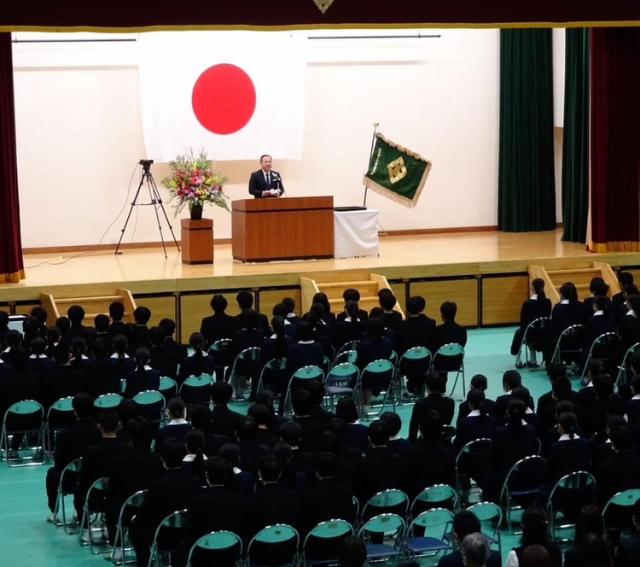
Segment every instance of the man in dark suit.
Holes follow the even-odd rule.
[[[419,428],[424,414],[430,410],[436,410],[444,424],[450,424],[455,412],[455,404],[452,398],[443,395],[445,386],[444,380],[442,376],[438,374],[431,373],[426,377],[427,397],[418,400],[414,406],[411,417],[409,429],[409,440],[413,443],[417,442]]]
[[[370,424],[368,433],[370,448],[362,459],[358,462],[354,489],[359,500],[363,505],[376,493],[383,490],[393,488],[403,488],[405,470],[403,458],[388,448],[389,432],[387,424],[381,420],[376,420]]]
[[[272,156],[265,154],[260,157],[261,169],[251,173],[249,184],[249,191],[255,198],[278,197],[284,193],[284,188],[280,174],[272,169]]]
[[[426,487],[441,483],[455,485],[455,453],[442,443],[442,431],[443,421],[437,411],[431,409],[422,414],[420,424],[421,439],[405,451],[407,477],[406,486],[409,495],[413,497]]]
[[[309,365],[314,365],[322,368],[324,355],[322,345],[314,340],[314,332],[310,323],[306,321],[301,321],[296,327],[296,335],[297,341],[287,347],[286,355],[287,365],[287,371],[290,376],[302,367]]]
[[[282,466],[275,457],[267,456],[260,460],[259,467],[259,475],[260,485],[252,501],[249,505],[249,516],[251,524],[251,531],[253,535],[265,526],[281,523],[289,524],[297,528],[299,524],[300,512],[300,498],[296,492],[287,488],[279,483],[282,473]]]
[[[456,513],[453,520],[452,531],[455,551],[442,557],[438,563],[438,567],[465,567],[465,563],[460,550],[460,546],[465,537],[470,534],[481,532],[481,525],[479,520],[472,512],[464,510]],[[485,563],[486,567],[501,567],[502,562],[499,552],[492,549]]]
[[[436,326],[436,347],[439,348],[444,345],[450,343],[457,343],[464,347],[467,341],[467,331],[455,321],[457,310],[457,303],[446,301],[441,304],[440,311],[443,324]]]
[[[212,298],[210,304],[214,314],[203,318],[201,324],[200,333],[205,337],[206,345],[210,346],[217,340],[225,338],[233,338],[237,328],[237,321],[235,317],[228,315],[225,311],[228,305],[226,298],[220,294],[215,294]]]
[[[211,423],[210,432],[215,434],[224,435],[230,439],[234,439],[235,431],[239,424],[243,419],[243,415],[229,409],[227,404],[230,402],[233,392],[232,386],[225,382],[217,382],[212,385],[212,399],[214,406],[211,412]]]
[[[435,321],[424,314],[424,310],[426,305],[424,298],[417,296],[409,298],[406,303],[407,319],[399,323],[395,338],[397,351],[400,356],[411,347],[420,346],[427,347],[433,354],[435,345],[435,333],[436,325]]]
[[[82,456],[89,446],[99,443],[101,436],[99,428],[90,418],[93,411],[93,403],[91,397],[85,393],[81,393],[75,396],[72,403],[76,419],[74,424],[60,432],[56,438],[54,458],[54,466],[47,471],[46,486],[49,508],[52,514],[55,510],[57,491],[58,485],[62,471],[70,462]]]
[[[236,299],[240,312],[235,318],[237,322],[237,328],[247,327],[246,319],[249,318],[252,325],[257,327],[263,334],[266,338],[269,332],[269,321],[265,314],[255,312],[252,308],[254,299],[253,294],[248,291],[244,290],[237,293]],[[256,321],[254,323],[254,314],[255,314]]]

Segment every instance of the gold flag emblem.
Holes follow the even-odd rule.
[[[314,0],[314,2],[320,11],[324,14],[330,7],[333,4],[334,0]]]
[[[389,174],[390,182],[394,184],[403,179],[407,174],[407,170],[404,161],[402,157],[398,157],[398,158],[392,161],[387,165],[387,169]]]

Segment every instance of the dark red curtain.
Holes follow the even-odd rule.
[[[313,0],[295,0],[276,2],[241,0],[211,2],[204,0],[137,0],[133,2],[88,2],[84,0],[5,0],[0,11],[0,27],[7,29],[50,27],[54,28],[71,27],[111,29],[175,26],[188,27],[254,26],[261,29],[274,26],[305,26],[309,27],[358,24],[370,26],[412,24],[418,27],[427,27],[429,23],[458,27],[465,24],[494,26],[501,23],[532,24],[542,28],[545,22],[564,23],[581,23],[586,26],[598,22],[640,22],[640,2],[636,0],[618,0],[606,2],[602,0],[538,0],[534,2],[507,0],[493,0],[489,2],[466,0],[429,1],[425,0],[336,0],[322,13]]]
[[[16,149],[12,53],[11,33],[0,33],[0,282],[15,282],[24,277],[21,244]]]
[[[590,250],[600,251],[640,250],[640,32],[640,28],[592,29],[591,60],[591,226]]]

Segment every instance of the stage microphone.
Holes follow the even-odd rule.
[[[286,192],[282,186],[281,188],[281,179],[280,175],[276,172],[273,172],[274,178],[276,180],[277,184],[277,188],[280,192],[281,190],[284,195]]]

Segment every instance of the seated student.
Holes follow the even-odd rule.
[[[551,391],[544,394],[538,400],[536,412],[539,430],[542,435],[554,428],[557,422],[556,415],[556,407],[562,401],[568,401],[572,403],[577,403],[577,393],[573,392],[570,380],[565,376],[559,376],[551,383]]]
[[[301,528],[306,533],[321,522],[337,518],[343,519],[351,523],[355,520],[355,511],[352,500],[352,492],[350,488],[340,483],[337,478],[338,464],[338,458],[334,453],[322,452],[317,455],[315,462],[315,477],[317,481],[315,485],[308,488],[302,493],[301,520]],[[316,553],[310,556],[317,557]]]
[[[457,512],[454,516],[452,526],[452,533],[453,547],[455,551],[442,557],[438,563],[438,567],[466,567],[459,547],[466,536],[475,533],[481,532],[481,525],[476,515],[469,511],[464,510]],[[491,550],[488,558],[485,563],[486,567],[501,567],[502,563],[499,552]]]
[[[85,393],[79,393],[74,396],[72,404],[76,421],[67,428],[58,433],[55,444],[54,465],[47,470],[46,481],[46,488],[49,508],[52,514],[55,512],[57,492],[60,476],[64,468],[73,460],[81,457],[89,447],[100,442],[101,438],[100,430],[91,418],[93,413],[93,403],[91,397]],[[69,479],[67,489],[74,485],[74,479]],[[49,516],[52,521],[53,516]]]
[[[202,431],[194,430],[188,432],[184,438],[185,450],[186,453],[182,461],[182,471],[192,475],[204,483],[205,481],[204,472],[204,468],[207,457],[205,450],[205,436]]]
[[[490,415],[495,417],[495,412],[496,402],[486,398],[486,393],[488,386],[488,382],[486,376],[481,374],[476,374],[471,378],[470,385],[471,389],[481,390],[485,395],[484,405],[486,414]],[[467,417],[471,410],[466,399],[459,404],[456,427],[466,417]]]
[[[504,423],[506,416],[506,412],[508,404],[512,398],[511,395],[514,389],[522,386],[522,379],[520,373],[516,370],[508,370],[503,373],[502,381],[503,389],[505,393],[496,399],[495,412],[495,416],[499,424]]]
[[[332,338],[333,328],[326,323],[324,319],[324,306],[320,303],[315,303],[311,305],[309,312],[304,315],[303,320],[308,322],[312,327],[315,334],[315,340],[322,345],[324,355],[332,361],[334,357],[335,351],[332,345]]]
[[[407,449],[404,454],[406,463],[406,488],[413,499],[425,487],[441,483],[455,486],[455,453],[442,442],[442,429],[444,424],[437,410],[432,409],[425,412],[421,417],[419,424],[421,435],[417,442]]]
[[[151,451],[151,444],[153,437],[151,426],[142,416],[129,419],[126,423],[126,432],[134,449],[115,458],[109,482],[109,492],[107,500],[106,520],[109,536],[109,541],[114,542],[115,528],[121,508],[126,499],[139,490],[147,489],[152,481],[161,478],[164,473],[162,462],[159,456]]]
[[[624,304],[626,300],[624,292],[626,286],[634,284],[634,278],[632,273],[628,272],[618,272],[618,280],[620,292],[614,294],[611,299],[612,315],[614,321],[617,321],[620,316],[624,315],[625,311]]]
[[[629,295],[625,303],[627,310],[623,316],[618,320],[618,331],[621,338],[622,346],[621,350],[624,354],[631,346],[640,341],[640,295]]]
[[[271,322],[272,334],[263,342],[262,351],[262,360],[266,363],[274,359],[279,359],[286,358],[287,350],[293,341],[293,337],[287,334],[287,329],[291,327],[296,328],[290,325],[286,327],[284,317],[277,315],[272,318]],[[278,380],[274,383],[269,383],[268,388],[278,393],[284,389],[285,384],[283,384],[284,380]]]
[[[558,418],[558,440],[550,445],[546,455],[548,463],[548,473],[549,483],[552,485],[564,475],[577,471],[589,471],[591,467],[591,446],[589,440],[580,438],[578,434],[578,423],[576,414],[571,412],[564,412]]]
[[[325,426],[318,421],[311,415],[313,410],[314,402],[313,396],[309,390],[305,388],[296,388],[292,393],[292,403],[294,414],[293,422],[301,426],[301,434],[300,445],[303,450],[308,451],[315,451],[318,435],[325,430]]]
[[[323,307],[322,321],[331,328],[332,328],[336,321],[336,316],[331,310],[331,306],[327,296],[324,292],[317,292],[313,297],[312,304],[321,304]]]
[[[182,471],[181,466],[184,453],[184,446],[174,439],[168,439],[162,443],[160,455],[166,471],[160,479],[151,482],[146,496],[143,503],[131,523],[130,536],[136,555],[138,565],[144,565],[148,563],[150,548],[156,528],[165,517],[174,511],[186,508],[190,499],[201,491],[201,481],[193,476]]]
[[[635,567],[640,564],[640,500],[637,500],[633,508],[632,518],[633,526],[635,531],[630,537],[622,538],[618,545],[616,555],[615,567]]]
[[[339,317],[334,327],[333,334],[333,345],[337,351],[348,342],[353,341],[360,341],[363,337],[365,328],[365,324],[368,318],[362,318],[357,302],[353,301],[347,301],[345,305],[344,317]]]
[[[551,540],[549,530],[549,520],[546,514],[542,509],[531,507],[523,512],[522,521],[522,528],[521,545],[511,550],[508,555],[506,565],[508,567],[518,567],[523,561],[523,555],[526,548],[536,545],[541,546],[550,554],[552,567],[562,567],[562,554],[557,544]]]
[[[570,282],[566,282],[559,288],[560,302],[555,305],[552,310],[550,320],[550,328],[547,337],[544,354],[544,359],[548,365],[550,362],[557,342],[562,332],[569,327],[575,324],[581,324],[583,320],[582,304],[579,302],[576,288],[574,284]]]
[[[191,497],[187,503],[186,549],[190,549],[193,544],[201,536],[214,531],[227,530],[237,534],[241,537],[249,536],[247,525],[246,503],[244,498],[237,492],[229,488],[229,479],[232,474],[226,461],[221,457],[215,457],[208,460],[204,466],[207,489]]]
[[[150,351],[146,348],[139,348],[135,354],[135,359],[136,365],[135,369],[126,376],[126,383],[124,395],[127,397],[132,398],[137,394],[143,391],[150,390],[158,390],[160,383],[160,374],[158,370],[154,369],[149,365],[150,359]]]
[[[640,486],[640,460],[636,453],[630,429],[627,424],[622,424],[610,431],[611,450],[605,458],[597,462],[595,468],[597,499],[599,505],[604,506],[611,496],[621,491]]]
[[[151,317],[151,312],[146,306],[139,306],[133,311],[134,324],[130,327],[129,334],[129,353],[134,354],[138,348],[145,348],[149,349],[151,347],[150,334],[148,323]]]
[[[187,350],[186,346],[180,343],[175,340],[176,324],[174,320],[169,318],[164,318],[159,321],[158,326],[164,334],[163,347],[166,353],[166,359],[163,368],[158,369],[162,371],[166,366],[167,373],[163,375],[175,377],[177,370],[177,366],[187,355]]]
[[[610,375],[606,374],[598,374],[594,377],[592,382],[578,392],[579,412],[579,422],[584,432],[585,436],[591,437],[604,428],[607,420],[607,400],[614,390],[614,382]]]
[[[417,401],[413,408],[409,428],[409,442],[414,443],[417,441],[420,423],[424,414],[430,410],[436,410],[445,425],[449,425],[453,417],[455,410],[455,404],[453,399],[444,395],[444,389],[445,385],[443,377],[439,374],[429,373],[426,379],[427,396]]]
[[[225,382],[217,382],[212,385],[211,394],[213,405],[211,412],[211,424],[210,431],[215,434],[224,435],[230,439],[235,439],[235,431],[244,416],[228,408],[228,405],[231,400],[233,393],[231,385]]]
[[[0,310],[0,346],[4,348],[5,339],[7,334],[9,330],[9,315],[5,310]]]
[[[219,448],[218,456],[224,460],[229,470],[229,475],[227,479],[227,485],[229,489],[234,491],[244,498],[249,498],[253,496],[257,480],[256,476],[249,472],[241,469],[241,455],[239,447],[234,443],[226,443]]]
[[[125,307],[120,301],[114,301],[109,306],[109,314],[111,321],[108,331],[111,337],[113,338],[118,335],[128,336],[130,332],[130,328],[124,321]]]
[[[343,443],[362,452],[366,451],[369,445],[368,436],[368,428],[357,420],[359,417],[356,405],[352,398],[348,397],[339,398],[336,408],[336,417],[344,421],[345,427]]]
[[[23,399],[22,392],[23,386],[22,377],[18,375],[12,365],[0,358],[0,415],[4,415],[9,406]]]
[[[640,376],[635,376],[631,381],[631,388],[632,398],[626,402],[626,414],[630,425],[634,425],[640,422]]]
[[[247,328],[248,326],[259,330],[264,338],[269,334],[269,323],[267,317],[263,314],[259,314],[252,309],[254,300],[253,295],[250,291],[241,291],[237,293],[236,300],[240,310],[239,314],[235,316],[237,323],[236,328]],[[248,322],[244,320],[248,314],[251,320]]]
[[[49,406],[49,401],[44,399],[43,394],[44,394],[42,386],[47,379],[47,375],[51,373],[55,367],[55,361],[49,358],[46,354],[46,349],[47,345],[45,339],[41,337],[35,337],[30,344],[30,354],[26,363],[26,372],[25,381],[29,383],[28,389],[32,390],[33,394],[32,396],[44,405],[45,411]]]
[[[284,308],[284,316],[285,320],[296,326],[300,319],[295,312],[295,301],[292,297],[287,297],[282,300],[281,304]]]
[[[391,289],[384,288],[378,291],[378,298],[380,307],[372,309],[369,314],[369,318],[375,317],[379,317],[383,320],[385,329],[388,329],[394,333],[397,331],[399,325],[402,320],[402,316],[399,312],[394,310],[397,301]]]
[[[384,320],[380,317],[370,317],[367,323],[367,329],[366,336],[361,340],[357,346],[357,364],[362,371],[369,363],[379,359],[390,359],[393,350],[391,341],[385,335],[385,325]]]
[[[108,316],[104,314],[97,314],[94,319],[94,326],[96,331],[89,344],[90,350],[93,351],[93,346],[96,340],[100,339],[104,341],[109,345],[109,349],[111,349],[112,336],[108,333],[110,321]]]
[[[98,443],[87,448],[82,457],[82,462],[79,474],[79,480],[74,500],[76,510],[79,518],[84,505],[86,494],[93,482],[102,477],[110,477],[114,469],[114,464],[117,457],[133,450],[131,445],[118,439],[117,431],[121,427],[117,412],[110,410],[101,413],[97,423],[101,434],[101,439]]]
[[[406,306],[407,319],[399,322],[395,335],[395,344],[397,352],[400,356],[410,348],[420,346],[428,348],[432,354],[435,352],[435,331],[436,325],[435,321],[424,314],[426,303],[423,297],[419,296],[414,296],[407,299]]]
[[[46,355],[55,360],[57,352],[65,347],[61,341],[61,333],[57,326],[53,326],[48,328],[47,329],[45,337],[47,344]],[[111,354],[111,351],[108,352]]]
[[[608,541],[602,540],[605,534],[602,513],[596,505],[585,505],[578,512],[575,521],[575,534],[573,546],[565,551],[563,567],[579,567],[583,565],[613,565],[612,547]],[[602,544],[606,555],[601,556]],[[600,543],[594,547],[595,542]]]
[[[287,318],[288,311],[285,305],[281,303],[279,303],[273,306],[272,313],[272,318],[278,317],[282,319],[284,331],[285,335],[291,340],[295,338],[297,323],[297,318],[295,325],[291,320]]]
[[[348,302],[356,302],[356,307],[360,299],[360,293],[357,289],[351,288],[344,289],[343,296],[345,307],[344,311],[340,313],[335,317],[337,322],[344,320],[349,317],[353,317],[353,315],[348,312],[347,307]],[[358,307],[356,312],[355,317],[359,320],[366,322],[368,318],[368,313]]]
[[[280,484],[282,473],[282,467],[276,458],[271,456],[265,456],[259,460],[258,469],[259,484],[255,495],[248,505],[248,514],[250,525],[250,533],[254,534],[266,526],[281,523],[299,527],[300,517],[300,497],[296,492]]]
[[[257,423],[254,418],[248,416],[242,418],[236,428],[236,435],[237,443],[240,453],[240,468],[250,473],[255,477],[257,476],[258,466],[261,459],[271,453],[269,446],[262,444],[258,439],[259,428]]]
[[[369,425],[368,432],[370,447],[363,458],[358,462],[354,487],[355,494],[363,506],[377,492],[391,488],[400,488],[404,487],[405,473],[404,459],[389,448],[389,431],[386,423],[380,420],[376,420]]]
[[[66,336],[67,340],[70,341],[74,338],[80,337],[89,343],[95,334],[95,329],[83,325],[83,321],[85,316],[85,311],[80,305],[71,305],[67,311],[67,315],[71,324]]]
[[[464,347],[467,342],[467,331],[455,321],[457,310],[457,303],[446,301],[441,304],[440,311],[443,323],[436,327],[435,336],[435,344],[436,350],[445,344],[456,343]]]
[[[117,366],[113,365],[110,361],[110,356],[111,352],[108,343],[102,338],[97,338],[94,342],[92,347],[94,358],[86,363],[86,373],[88,381],[87,386],[89,392],[93,398],[109,393],[117,393],[121,391],[121,375]]]
[[[527,423],[531,425],[538,431],[540,430],[538,416],[533,412],[534,402],[529,390],[525,386],[520,386],[511,390],[511,399],[520,399],[525,403],[526,407],[524,419]]]
[[[466,444],[474,440],[484,438],[492,439],[497,428],[497,423],[494,417],[487,413],[485,403],[485,396],[483,390],[471,389],[467,395],[467,401],[470,411],[468,415],[458,423],[455,441],[454,445],[457,453]]]
[[[226,311],[228,303],[225,297],[221,294],[214,294],[210,302],[210,305],[213,311],[213,315],[204,317],[201,322],[200,333],[205,337],[205,344],[209,347],[216,341],[225,338],[231,339],[235,333],[237,326],[237,322],[236,318],[227,314]]]
[[[258,426],[258,433],[256,439],[258,443],[268,446],[271,451],[275,445],[280,442],[279,437],[272,432],[270,428],[273,421],[273,415],[270,409],[264,404],[258,403],[254,403],[248,408],[247,415],[255,420]]]
[[[399,415],[394,412],[384,412],[380,415],[380,419],[385,422],[388,428],[390,437],[388,446],[393,451],[402,454],[411,445],[408,440],[400,435],[400,433],[402,426],[402,421]]]
[[[213,356],[204,350],[205,346],[204,337],[199,333],[192,333],[188,341],[193,353],[182,360],[177,377],[177,381],[180,385],[190,376],[199,376],[203,374],[213,375],[215,367],[215,361]]]
[[[156,450],[160,450],[163,442],[168,438],[173,437],[182,443],[187,433],[193,429],[192,425],[186,420],[186,406],[183,400],[178,397],[174,397],[167,403],[166,413],[169,420],[167,424],[158,430],[156,437]]]
[[[518,329],[515,331],[511,347],[511,354],[515,356],[518,354],[527,326],[536,319],[550,316],[552,305],[550,299],[547,298],[544,290],[545,284],[544,280],[540,278],[536,278],[531,281],[532,295],[522,305],[520,313],[520,323]],[[533,346],[537,346],[541,349],[543,345],[541,343]]]
[[[590,280],[589,290],[591,295],[583,300],[582,304],[583,312],[583,317],[585,321],[591,317],[595,311],[600,310],[605,311],[607,318],[611,318],[611,300],[607,297],[609,293],[609,285],[600,277],[595,277]],[[595,308],[595,300],[600,297],[603,301],[601,303],[601,307]]]
[[[290,376],[303,366],[314,365],[322,369],[324,353],[322,345],[314,340],[314,334],[313,329],[310,323],[306,321],[300,321],[296,327],[296,342],[289,345],[286,352],[287,366],[287,370]]]
[[[507,406],[507,419],[506,424],[498,429],[494,437],[494,445],[492,455],[489,480],[487,488],[487,496],[492,500],[498,498],[504,481],[512,466],[518,461],[527,456],[538,454],[539,444],[535,428],[524,421],[527,406],[521,399],[512,399]]]

